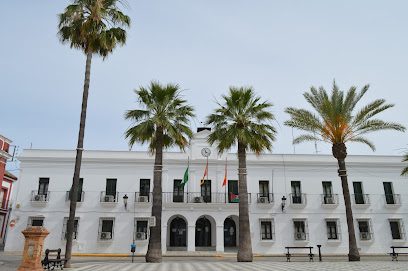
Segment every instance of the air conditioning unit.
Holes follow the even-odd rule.
[[[104,202],[114,202],[115,201],[115,197],[112,195],[106,195],[104,198]]]
[[[101,239],[105,239],[104,240],[108,239],[112,239],[112,237],[111,232],[101,232]]]
[[[134,239],[139,240],[145,240],[146,238],[146,233],[144,232],[137,232],[136,234],[136,238]]]
[[[306,240],[306,234],[304,233],[296,233],[296,240]]]
[[[269,201],[268,202],[268,197],[261,197],[259,198],[258,199],[258,203],[268,203]]]
[[[148,202],[149,199],[148,196],[139,196],[139,202]]]
[[[194,203],[202,203],[203,202],[203,198],[201,197],[194,197]]]
[[[330,197],[326,197],[326,204],[334,204],[334,198]]]
[[[368,232],[364,232],[362,233],[361,234],[361,239],[364,240],[370,240],[370,234]]]
[[[35,201],[46,201],[46,195],[36,195],[34,198]]]

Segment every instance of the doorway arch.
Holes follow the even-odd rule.
[[[171,221],[170,226],[170,247],[186,247],[187,245],[187,228],[186,221],[182,218],[177,216]]]
[[[236,247],[237,243],[236,241],[237,237],[237,233],[236,224],[234,220],[230,217],[227,217],[224,222],[224,247]]]
[[[195,246],[198,247],[211,247],[211,241],[212,237],[211,232],[211,225],[212,227],[210,220],[204,216],[196,220],[195,240]]]

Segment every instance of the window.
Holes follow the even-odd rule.
[[[148,227],[148,218],[135,218],[134,233],[134,240],[144,240],[148,239],[149,228]]]
[[[116,201],[116,193],[117,179],[107,179],[106,182],[106,191],[105,195],[108,196],[113,196],[114,201]]]
[[[259,191],[258,202],[271,202],[269,191],[269,181],[259,181]]]
[[[274,240],[274,224],[272,219],[262,219],[260,220],[261,230],[261,240]]]
[[[353,182],[354,193],[355,203],[358,204],[365,204],[365,201],[362,188],[362,183],[360,182]]]
[[[184,187],[181,187],[182,180],[174,180],[173,197],[173,202],[184,202]]]
[[[106,241],[104,240],[108,240],[108,241],[113,239],[113,230],[115,218],[100,218],[99,233],[99,240]]]
[[[44,195],[46,199],[48,193],[49,179],[50,178],[40,178],[39,181],[38,195]]]
[[[360,240],[365,241],[372,240],[373,238],[373,232],[372,232],[370,219],[357,219],[358,223],[360,238]]]
[[[291,189],[292,193],[291,198],[293,204],[300,204],[302,203],[301,190],[301,185],[300,181],[291,181]]]
[[[65,217],[64,220],[62,236],[63,241],[64,240],[66,240],[67,236],[67,231],[68,217]],[[78,229],[79,219],[77,216],[74,221],[74,226],[73,239],[76,240],[78,235]]]
[[[238,181],[236,180],[228,180],[228,202],[231,203],[237,203],[239,202],[238,191]]]
[[[150,179],[140,179],[140,196],[149,196],[150,192]]]
[[[340,223],[339,223],[338,219],[326,219],[326,223],[327,235],[328,240],[340,240],[340,226],[339,228]]]
[[[78,191],[77,198],[77,202],[82,202],[83,198],[82,200],[82,194],[83,182],[83,178],[80,178],[79,181]],[[71,200],[71,196],[72,186],[69,192],[68,197],[69,201]]]
[[[295,241],[304,241],[308,239],[307,236],[308,235],[307,232],[306,219],[295,219],[293,220],[294,224],[294,237]]]
[[[204,180],[204,182],[201,186],[201,195],[203,199],[204,202],[211,202],[211,180]]]
[[[385,195],[386,203],[389,204],[395,204],[394,197],[393,193],[392,184],[391,182],[383,182],[384,191]]]
[[[323,193],[324,203],[325,204],[332,204],[334,203],[334,199],[332,191],[332,182],[326,182],[322,182]]]
[[[44,217],[40,216],[36,217],[29,217],[27,227],[32,226],[43,226],[44,222]]]
[[[401,219],[389,219],[390,226],[392,239],[395,240],[404,240],[405,238],[405,236],[404,227]]]

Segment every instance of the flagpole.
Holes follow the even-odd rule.
[[[206,194],[208,190],[207,191],[208,187],[208,177],[209,173],[208,166],[208,155],[207,157],[207,184],[205,188],[205,190]],[[211,190],[211,185],[210,187],[210,192]],[[210,193],[210,197],[211,199],[211,195]]]
[[[187,172],[189,178],[189,155],[188,157],[188,165]],[[187,182],[187,203],[188,201],[188,187],[189,189],[188,180]],[[184,200],[183,201],[184,203]]]
[[[227,184],[228,180],[226,180],[225,189],[225,193],[227,199]],[[225,175],[227,176],[227,156],[226,159],[226,166],[225,171],[226,171]]]

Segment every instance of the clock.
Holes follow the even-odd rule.
[[[201,150],[201,154],[205,157],[207,157],[211,154],[211,150],[208,148],[204,148]]]

